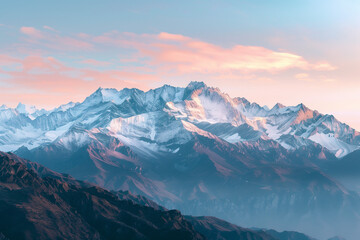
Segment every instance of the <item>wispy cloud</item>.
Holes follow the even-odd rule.
[[[300,56],[295,54],[270,50],[262,47],[237,45],[229,48],[225,48],[217,45],[179,35],[173,35],[166,33],[157,34],[157,39],[162,40],[169,40],[171,41],[159,42],[155,41],[144,47],[140,47],[139,50],[143,55],[150,58],[150,63],[176,69],[181,73],[197,72],[204,73],[221,73],[235,71],[245,72],[258,71],[265,71],[274,72],[286,70],[292,68],[297,68],[307,70],[315,70],[324,71],[336,69],[328,63],[312,63]]]
[[[0,90],[1,95],[0,99],[4,102],[3,96],[8,102],[12,100],[17,101],[24,101],[24,95],[33,104],[52,106],[60,104],[64,102],[64,98],[70,101],[72,97],[77,101],[81,100],[97,88],[101,86],[104,87],[113,87],[117,88],[132,87],[147,89],[148,84],[157,80],[156,76],[149,74],[145,74],[133,72],[117,70],[106,70],[102,71],[89,68],[76,68],[69,66],[58,60],[52,57],[32,56],[28,56],[24,58],[16,58],[4,55],[0,55],[0,76],[2,73],[5,77],[1,79],[1,83],[6,83],[7,87]],[[18,68],[9,70],[1,68],[1,66],[7,66],[14,63],[18,64]],[[40,95],[44,96],[41,101],[34,95]],[[18,94],[8,95],[12,92],[16,92]],[[47,100],[46,103],[43,102],[45,96]],[[33,95],[33,100],[30,99]]]
[[[100,86],[120,88],[127,87],[136,87],[144,89],[163,83],[185,84],[191,80],[203,80],[214,86],[221,82],[224,89],[231,92],[231,85],[242,83],[248,85],[256,82],[256,87],[248,88],[255,96],[259,95],[258,90],[259,86],[265,86],[262,95],[272,99],[273,95],[268,93],[268,87],[283,84],[304,83],[309,84],[317,81],[325,84],[325,78],[318,77],[337,68],[327,61],[312,61],[300,55],[282,50],[275,50],[257,46],[235,45],[226,47],[179,34],[174,34],[163,32],[156,34],[141,34],[113,31],[97,35],[84,33],[64,34],[48,26],[44,26],[40,29],[29,26],[19,28],[22,38],[12,47],[18,52],[0,55],[0,102],[22,101],[37,104],[44,105],[44,101],[37,96],[45,96],[48,100],[45,104],[54,106],[69,100],[79,101]]]
[[[92,49],[93,45],[89,41],[85,41],[71,36],[64,36],[59,33],[55,31],[42,31],[37,29],[33,27],[24,27],[26,26],[20,28],[20,32],[26,36],[26,41],[31,44],[32,47],[36,46],[40,48],[45,48],[58,50],[65,51],[80,51]],[[44,26],[44,28],[50,30],[50,27]]]
[[[163,32],[158,35],[126,33],[121,33],[114,31],[102,35],[93,37],[92,40],[98,44],[110,45],[116,47],[123,47],[132,48],[138,51],[137,57],[148,59],[147,63],[161,68],[180,73],[201,73],[205,74],[216,73],[226,73],[236,71],[242,72],[261,71],[276,72],[296,68],[304,70],[323,71],[330,71],[337,68],[326,61],[316,62],[311,62],[299,55],[281,51],[276,51],[262,47],[254,46],[235,45],[231,47],[227,48],[217,45],[178,34],[172,34]]]
[[[309,74],[305,73],[299,73],[294,76],[294,77],[299,80],[306,81],[311,81],[309,78]]]
[[[36,29],[32,27],[25,27],[25,26],[20,28],[20,32],[30,37],[31,38],[40,39],[45,37],[41,31]]]
[[[58,32],[58,31],[51,27],[46,25],[45,26],[44,24],[43,29],[51,30],[50,31]]]
[[[93,59],[86,59],[79,62],[81,63],[94,66],[106,66],[111,65],[111,63],[106,61],[100,61]]]
[[[131,49],[137,53],[130,57],[138,62],[143,62],[157,68],[162,71],[169,71],[179,74],[197,73],[206,74],[221,74],[233,72],[239,72],[244,73],[258,71],[265,71],[273,73],[290,69],[299,69],[313,71],[330,71],[337,68],[326,61],[312,62],[297,54],[281,51],[277,51],[257,46],[235,45],[227,48],[214,44],[178,34],[173,34],[164,32],[157,34],[139,34],[124,32],[112,31],[97,36],[93,36],[84,33],[80,33],[73,36],[64,36],[55,32],[43,32],[31,27],[23,27],[19,30],[24,34],[27,35],[30,42],[49,48],[60,49],[64,51],[70,49],[78,51],[91,49],[102,50],[109,47],[113,51],[124,49]],[[91,62],[95,65],[95,61]]]

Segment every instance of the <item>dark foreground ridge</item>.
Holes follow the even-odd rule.
[[[177,210],[161,211],[150,207],[142,206],[126,200],[121,200],[115,195],[103,189],[93,186],[87,187],[70,184],[64,181],[50,177],[41,178],[35,171],[29,169],[23,164],[12,159],[10,154],[0,156],[0,236],[11,240],[24,239],[142,239],[205,239],[202,235],[195,231],[193,227]]]
[[[178,210],[169,210],[142,196],[132,194],[127,191],[110,192],[101,188],[85,182],[75,180],[71,176],[57,173],[37,164],[18,157],[16,155],[0,152],[0,240],[35,239],[158,239],[185,239],[234,240],[310,240],[314,239],[303,234],[295,232],[284,232],[280,233],[273,230],[254,230],[243,228],[214,217],[203,217],[183,216]]]

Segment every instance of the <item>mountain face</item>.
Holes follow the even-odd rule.
[[[12,155],[1,154],[0,159],[0,232],[4,239],[135,239],[205,239],[202,235],[196,232],[191,224],[184,219],[180,212],[175,210],[163,211],[135,204],[130,201],[121,200],[109,192],[95,186],[85,187],[78,185],[73,185],[61,180],[50,177],[41,178],[37,173],[29,169],[23,164],[12,159]]]
[[[327,162],[341,162],[343,158],[360,148],[360,133],[340,122],[330,115],[324,115],[301,104],[289,108],[278,103],[272,108],[262,107],[243,98],[232,98],[218,89],[209,87],[203,83],[192,82],[185,88],[177,88],[168,85],[146,92],[136,89],[99,89],[80,103],[70,103],[45,113],[33,112],[22,113],[15,109],[2,107],[0,111],[0,150],[12,151],[23,157],[39,163],[55,171],[70,174],[77,179],[89,181],[111,190],[127,190],[147,197],[169,208],[176,208],[187,214],[216,216],[246,227],[255,226],[282,230],[293,229],[319,237],[328,237],[336,235],[355,236],[360,225],[360,202],[358,194],[350,191],[325,171]]]

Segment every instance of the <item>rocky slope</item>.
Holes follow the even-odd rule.
[[[202,235],[196,232],[191,224],[185,220],[178,210],[162,211],[135,204],[130,201],[121,200],[109,192],[95,186],[85,187],[69,184],[64,181],[50,177],[41,178],[37,173],[29,169],[23,164],[14,160],[7,155],[2,154],[0,158],[0,231],[5,238],[12,239],[205,239]]]
[[[182,216],[178,210],[168,210],[158,205],[145,197],[126,192],[110,192],[88,183],[75,180],[70,176],[57,173],[37,164],[20,158],[13,154],[4,153],[0,152],[0,239],[6,240],[23,239],[188,239],[229,240],[233,239],[254,240],[280,240],[284,239],[272,235],[281,233],[273,231],[254,230],[243,228],[213,217],[202,217]],[[292,235],[303,236],[299,233],[292,233]],[[290,236],[289,240],[296,240]]]

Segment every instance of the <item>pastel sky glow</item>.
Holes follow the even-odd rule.
[[[167,84],[184,87],[191,81],[202,81],[211,86],[218,87],[232,96],[240,96],[270,107],[279,102],[285,105],[295,105],[301,102],[323,113],[333,114],[339,119],[360,131],[360,31],[360,2],[353,0],[305,0],[283,1],[278,0],[234,1],[197,0],[193,1],[94,1],[90,0],[64,1],[15,1],[5,1],[0,9],[0,103],[13,107],[19,102],[30,104],[45,108],[51,108],[70,101],[81,101],[99,87],[128,88],[136,87],[145,90]]]

